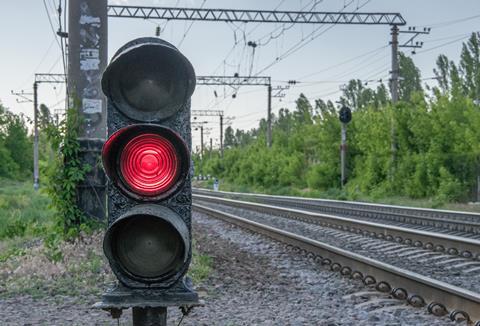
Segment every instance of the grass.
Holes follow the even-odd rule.
[[[41,192],[35,192],[30,182],[20,182],[5,180],[0,180],[0,240],[9,239],[17,237],[26,237],[39,236],[53,225],[53,210],[49,208],[50,202],[49,198]]]
[[[48,296],[63,295],[74,296],[82,300],[93,296],[98,297],[115,278],[102,252],[103,230],[88,230],[80,233],[78,238],[65,241],[55,226],[54,219],[54,212],[50,207],[50,199],[43,193],[34,191],[30,182],[18,182],[6,180],[0,180],[0,297],[9,297],[26,294],[36,298],[43,298]],[[212,261],[210,257],[199,253],[193,245],[193,252],[192,262],[188,274],[193,280],[195,285],[199,284],[209,276],[212,266]]]
[[[212,258],[207,255],[200,254],[193,244],[192,249],[193,247],[192,258],[192,262],[189,269],[188,274],[192,279],[193,283],[196,285],[202,282],[210,275],[212,267]]]
[[[480,204],[458,203],[444,203],[432,198],[416,199],[398,196],[370,196],[363,194],[356,194],[353,196],[339,189],[333,189],[325,191],[310,189],[300,189],[292,187],[280,187],[268,189],[264,188],[251,187],[242,185],[236,185],[231,183],[220,181],[220,185],[219,189],[222,191],[259,193],[277,195],[294,196],[316,198],[342,200],[351,200],[382,204],[426,208],[464,211],[480,213]],[[206,181],[194,181],[192,186],[202,188],[213,189],[213,179]]]

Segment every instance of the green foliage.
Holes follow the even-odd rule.
[[[69,109],[65,120],[61,122],[59,126],[55,126],[51,124],[45,129],[52,145],[58,154],[53,164],[48,172],[47,191],[52,200],[52,203],[57,213],[57,226],[62,229],[65,236],[70,237],[78,233],[82,225],[89,223],[89,221],[78,207],[77,202],[77,185],[84,180],[86,174],[90,168],[88,165],[82,164],[79,158],[80,146],[78,139],[78,134],[81,123],[80,117],[76,109]],[[50,242],[54,252],[56,240],[52,239]]]
[[[0,180],[0,240],[17,237],[32,236],[42,235],[52,224],[53,211],[49,209],[50,199],[43,194],[34,191],[31,183],[10,181],[6,180]]]
[[[415,93],[419,93],[423,92],[421,84],[421,75],[419,69],[415,65],[412,59],[404,54],[400,52],[399,55],[399,61],[400,75],[401,77],[399,81],[399,99],[405,101],[410,101],[412,97]]]
[[[194,284],[198,284],[205,280],[210,274],[212,267],[213,262],[211,257],[207,255],[200,254],[197,249],[193,245],[192,262],[188,274],[191,277]]]
[[[348,126],[348,182],[345,191],[339,190],[340,174],[339,150],[340,144],[340,125],[335,105],[316,98],[314,107],[304,95],[300,95],[293,111],[283,107],[272,119],[273,146],[268,149],[265,144],[265,120],[261,121],[259,127],[246,132],[228,129],[228,146],[222,159],[215,153],[204,158],[194,157],[196,174],[211,175],[220,178],[222,184],[232,184],[254,191],[275,193],[331,195],[338,198],[384,198],[390,196],[416,198],[433,198],[436,203],[472,200],[480,172],[480,109],[477,103],[480,99],[480,34],[475,32],[463,47],[459,64],[454,63],[445,56],[438,57],[435,73],[439,83],[438,88],[434,88],[431,95],[425,93],[421,84],[421,75],[411,58],[400,54],[400,101],[393,106],[389,101],[386,88],[382,83],[375,89],[368,88],[358,80],[352,80],[346,85],[339,105],[350,105],[354,111],[352,121]],[[392,128],[394,128],[396,141],[395,162],[392,153]]]
[[[9,111],[0,104],[0,178],[5,178],[13,180],[21,180],[25,179],[31,175],[33,165],[32,142],[31,138],[29,137],[25,119],[23,115],[17,115]]]

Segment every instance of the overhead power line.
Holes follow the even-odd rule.
[[[376,53],[388,47],[388,45],[385,45],[380,47],[373,50],[371,50],[362,54],[358,55],[346,60],[334,65],[329,66],[320,70],[310,73],[309,73],[298,78],[299,79],[303,79],[323,73],[332,69],[355,61],[371,55],[376,55]]]
[[[215,69],[211,74],[215,74],[221,66],[223,62],[224,65],[228,59],[234,52],[237,46],[241,43],[244,45],[243,48],[242,53],[240,56],[239,64],[238,65],[237,72],[240,73],[240,66],[247,43],[247,39],[258,27],[262,25],[259,21],[247,34],[246,29],[244,24],[243,36],[244,42],[241,42],[235,39],[235,41],[231,49],[227,53],[225,57],[219,65]],[[299,10],[302,11],[307,8],[308,8],[311,3],[315,2],[311,8],[310,12],[315,9],[318,3],[324,0],[317,1],[319,0],[313,0]],[[265,37],[273,33],[282,27],[277,27],[271,32],[265,35]],[[237,31],[240,29],[240,26],[235,26],[234,24],[235,28],[233,31],[235,36]],[[274,9],[275,12],[281,5],[285,0],[282,0]],[[232,22],[227,22],[227,25],[234,23]],[[258,40],[261,41],[262,37]],[[282,24],[284,26],[287,24]],[[294,26],[294,24],[291,25]]]
[[[452,20],[445,21],[441,22],[438,22],[426,25],[425,27],[428,26],[434,28],[440,28],[447,27],[452,25],[462,23],[471,20],[480,18],[480,14],[476,14],[476,15],[460,18]]]
[[[263,73],[268,69],[282,60],[295,53],[314,40],[325,33],[336,25],[339,24],[346,24],[342,21],[338,20],[333,22],[331,26],[328,26],[325,30],[320,33],[316,35],[314,34],[318,31],[323,27],[323,25],[318,27],[305,37],[303,37],[300,41],[295,44],[282,54],[275,59],[275,60],[258,71],[257,74]],[[360,6],[353,12],[343,12],[344,7],[341,11],[336,13],[338,15],[347,17],[351,15],[355,15],[364,14],[355,12],[360,9],[370,2],[372,0],[368,0]],[[393,23],[387,25],[403,25],[399,24]],[[370,24],[376,24],[376,23],[367,23]],[[380,24],[384,23],[377,23]]]
[[[468,38],[470,36],[463,36],[459,38],[433,47],[425,49],[425,50],[417,52],[417,54],[421,54],[432,51],[439,48],[452,44],[462,41]]]
[[[194,21],[192,21],[187,29],[184,33],[182,38],[179,43],[177,47],[180,48],[187,35],[192,27],[194,23]],[[203,8],[207,0],[203,0],[202,4],[201,4],[200,8]],[[178,5],[178,0],[177,3]]]
[[[47,5],[46,0],[43,0],[43,2],[46,13],[49,23],[51,30],[58,45],[60,49],[62,48],[54,27],[50,15],[49,10]]]

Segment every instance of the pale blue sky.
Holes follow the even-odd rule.
[[[195,22],[184,39],[183,36],[191,23],[180,21],[163,22],[120,18],[110,18],[109,23],[109,57],[124,43],[137,37],[154,35],[156,24],[162,26],[162,38],[178,46],[181,42],[180,49],[192,62],[198,75],[248,73],[252,63],[252,48],[244,46],[244,31],[247,41],[267,41],[272,30],[277,38],[265,45],[256,47],[252,68],[253,75],[281,55],[320,26],[310,25],[283,26],[285,30],[282,34],[281,24],[235,24],[204,22]],[[282,86],[282,81],[293,79],[312,83],[300,84],[287,90],[284,100],[273,99],[274,112],[283,107],[293,107],[293,101],[302,91],[312,100],[316,98],[337,99],[340,85],[352,78],[367,80],[388,79],[391,54],[388,45],[390,34],[388,26],[338,25],[322,33],[329,26],[325,26],[316,32],[321,35],[293,54],[264,71],[261,75],[269,75]],[[18,104],[10,93],[11,89],[31,91],[34,72],[62,72],[59,46],[55,43],[42,0],[1,1],[0,8],[1,15],[0,24],[2,44],[0,67],[0,101],[13,111],[32,115],[32,105],[28,103]],[[347,4],[345,11],[352,11],[365,4],[359,11],[370,12],[400,12],[410,26],[432,26],[431,34],[421,37],[425,47],[412,57],[424,77],[431,77],[437,55],[444,53],[457,62],[461,46],[461,38],[480,29],[480,0],[327,0],[317,1],[317,11],[339,11]],[[230,96],[224,99],[224,87],[215,88],[200,86],[194,94],[192,109],[224,109],[226,116],[235,116],[233,127],[247,129],[254,127],[266,113],[266,90],[262,88],[247,87],[240,89],[234,101]],[[279,9],[298,10],[314,2],[310,0],[265,0],[261,1],[203,0],[110,0],[111,4],[159,5],[172,6],[178,2],[179,6],[220,8],[273,9],[280,4]],[[63,108],[64,87],[60,85],[55,88],[44,83],[40,88],[40,102],[55,108]],[[218,138],[218,127],[216,123],[211,125],[213,139]],[[55,12],[50,9],[54,27],[58,28]],[[479,16],[462,22],[453,21],[475,15]],[[237,40],[237,45],[229,57],[224,59]],[[51,7],[59,0],[45,0]],[[345,64],[338,64],[359,56],[362,57]],[[194,141],[198,144],[198,134],[194,132]],[[231,94],[231,89],[225,88],[225,95]],[[214,90],[218,93],[218,98],[214,98]]]

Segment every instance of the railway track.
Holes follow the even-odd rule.
[[[213,191],[195,188],[194,193],[196,194],[249,201],[277,206],[301,209],[303,210],[355,218],[367,221],[377,222],[426,231],[433,231],[450,235],[475,239],[480,239],[480,214],[476,213],[428,209],[367,203],[346,201],[318,199],[297,197],[266,195],[260,194]]]
[[[241,201],[195,194],[194,208],[198,211],[265,235],[299,249],[303,253],[347,277],[358,279],[382,292],[389,292],[394,298],[406,300],[412,306],[426,306],[431,313],[439,316],[449,313],[451,320],[480,320],[480,285],[469,289],[468,280],[474,278],[480,269],[480,262],[474,259],[478,255],[480,244],[477,240],[460,238],[448,235],[408,229],[394,226],[355,220],[328,215]],[[442,280],[442,275],[429,276],[388,261],[393,256],[404,257],[408,265],[408,259],[420,262],[439,271],[446,270],[445,275],[458,273],[462,270],[470,273],[460,273],[459,286]],[[245,217],[220,209],[222,205],[236,208],[238,213],[241,210],[281,217],[276,220],[294,220],[287,225],[264,222],[265,216],[260,219]],[[369,256],[362,253],[367,249],[383,253],[377,258],[378,253]],[[342,248],[341,242],[354,244],[352,248]],[[326,239],[331,238],[329,243],[316,235],[321,234]],[[291,223],[308,224],[301,229],[301,225],[292,226]],[[354,248],[362,248],[356,252]]]

